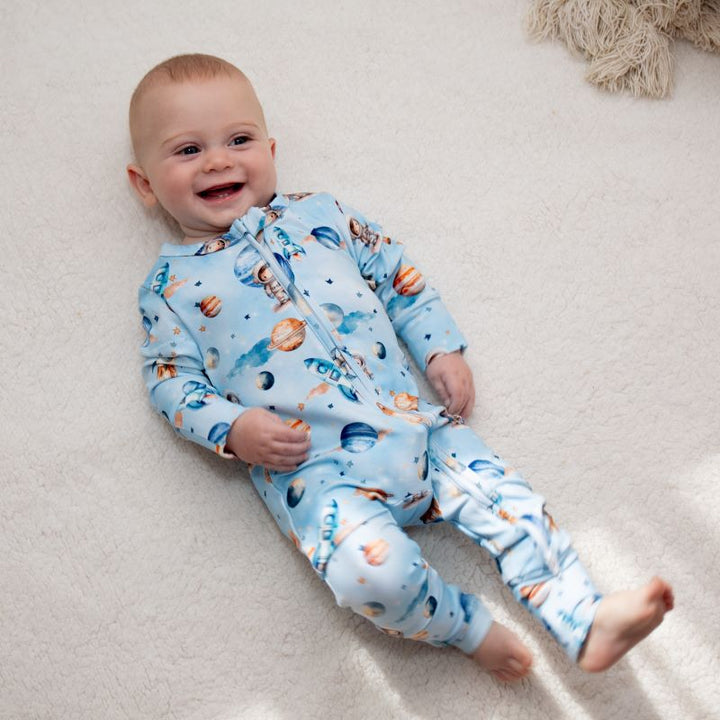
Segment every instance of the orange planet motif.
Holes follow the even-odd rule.
[[[211,318],[217,316],[220,312],[222,308],[222,301],[217,296],[209,295],[202,300],[200,304],[200,309],[204,316]]]
[[[397,408],[404,411],[418,410],[418,397],[403,392],[398,394],[394,398],[394,403]]]
[[[378,539],[369,543],[362,548],[365,559],[368,564],[374,566],[378,566],[384,563],[388,556],[390,545],[385,539]]]
[[[540,607],[545,601],[549,595],[550,589],[546,582],[528,586],[520,588],[520,597],[526,600],[535,607]]]
[[[311,430],[310,425],[304,421],[300,419],[292,419],[285,420],[285,424],[289,426],[292,429],[299,430],[307,433]]]
[[[268,347],[269,350],[280,350],[286,352],[292,351],[301,346],[305,339],[306,329],[306,322],[295,318],[286,318],[275,325],[272,330],[270,339],[271,343]]]
[[[417,269],[412,266],[403,264],[400,267],[393,281],[393,288],[399,294],[405,296],[412,296],[421,292],[425,287],[425,280],[423,276]]]

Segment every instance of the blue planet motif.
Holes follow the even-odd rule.
[[[143,316],[142,321],[143,327],[146,333],[146,338],[143,344],[143,348],[149,344],[152,325],[151,321],[145,316]]]
[[[287,503],[290,508],[295,508],[301,501],[305,491],[306,487],[304,480],[301,478],[297,478],[289,484],[287,491]]]
[[[337,305],[333,303],[323,303],[321,306],[331,323],[336,328],[343,322],[344,316],[343,310]]]
[[[240,251],[236,258],[234,269],[236,278],[242,283],[250,286],[261,287],[261,283],[256,280],[253,271],[258,264],[262,262],[262,259],[258,252],[251,246],[247,246]]]
[[[259,389],[263,390],[267,390],[271,388],[274,384],[275,379],[273,374],[267,371],[263,371],[257,375],[256,380],[256,385]]]
[[[372,601],[364,604],[362,610],[363,614],[367,617],[378,617],[382,615],[386,612],[386,607],[381,603]]]
[[[334,250],[338,249],[342,242],[340,237],[334,229],[326,226],[322,226],[313,229],[310,234],[323,246],[329,249]]]
[[[428,454],[425,450],[418,464],[418,476],[421,480],[425,480],[428,475],[429,465]]]
[[[493,477],[502,477],[504,474],[504,469],[489,460],[477,459],[471,462],[468,467],[474,472],[480,474],[488,473]]]
[[[212,443],[219,445],[223,443],[230,429],[230,425],[228,423],[220,422],[214,425],[211,429],[208,436],[208,440]]]
[[[424,615],[426,618],[430,618],[434,616],[437,606],[437,599],[433,596],[429,596],[425,604]]]
[[[205,364],[209,369],[213,369],[217,368],[218,363],[219,359],[219,352],[216,347],[211,347],[206,350],[205,356]]]
[[[341,431],[341,445],[343,449],[349,452],[356,453],[364,452],[372,448],[376,443],[378,439],[378,435],[377,431],[366,423],[358,422],[347,424]]]
[[[386,348],[382,342],[378,341],[373,345],[372,350],[374,355],[380,359],[384,359],[386,356]]]

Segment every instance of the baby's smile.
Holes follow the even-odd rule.
[[[243,187],[243,183],[229,183],[213,186],[197,193],[202,199],[213,202],[220,202],[234,198],[240,193]]]

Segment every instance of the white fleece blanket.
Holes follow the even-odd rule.
[[[252,2],[176,0],[5,2],[1,14],[3,186],[2,343],[0,499],[0,719],[5,720],[204,720],[326,718],[692,719],[717,717],[720,628],[718,559],[720,454],[720,222],[718,218],[720,59],[678,43],[675,97],[659,102],[605,94],[582,82],[583,65],[560,46],[529,44],[522,30],[522,0]],[[512,599],[485,555],[467,539],[442,525],[410,532],[447,580],[480,594],[500,620],[515,629],[536,655],[533,676],[516,687],[499,686],[459,653],[382,636],[366,621],[339,607],[304,559],[281,537],[241,467],[181,441],[149,407],[139,373],[140,321],[135,291],[170,230],[132,197],[123,173],[130,156],[125,110],[135,83],[158,60],[187,51],[211,52],[235,61],[254,80],[278,144],[279,187],[286,191],[329,190],[382,222],[423,264],[472,343],[467,355],[477,380],[475,428],[545,496],[603,592],[639,584],[658,572],[675,585],[678,606],[656,633],[604,676],[586,676],[567,662],[550,638]]]

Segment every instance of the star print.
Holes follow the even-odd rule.
[[[199,308],[201,305],[200,301],[195,303],[195,308]]]
[[[206,326],[203,325],[199,327],[199,331],[202,332],[206,332]]]
[[[333,403],[330,403],[328,406],[329,409],[333,409],[334,405]]]
[[[176,326],[173,330],[173,332],[175,335],[179,335],[181,332],[180,328]]]
[[[303,289],[303,294],[307,297],[311,296],[310,295],[309,291],[306,288],[304,291]]]
[[[330,278],[328,279],[326,279],[326,283],[329,284],[333,284],[333,280]]]
[[[425,308],[425,312],[431,312],[431,308],[426,306]]]
[[[200,287],[202,285],[202,281],[197,281],[195,284],[196,287]]]
[[[347,467],[352,468],[354,465],[353,461],[351,460],[347,462]]]
[[[426,334],[424,337],[425,340],[429,340],[431,338],[431,334]]]
[[[155,315],[154,317],[154,321],[157,322],[159,321],[159,316]]]
[[[417,463],[419,459],[420,458],[416,456],[416,457],[413,458],[413,462]]]
[[[235,333],[232,333],[230,337],[232,338],[230,339],[235,339],[236,337]]]
[[[170,282],[174,282],[175,281],[177,276],[174,274],[168,277]]]
[[[244,319],[249,320],[251,316],[249,315],[251,314],[246,314],[244,317]]]
[[[356,294],[357,297],[360,298],[363,296],[363,292],[362,294],[359,290]]]
[[[345,472],[343,471],[342,470],[339,474],[341,477],[345,475]]]

